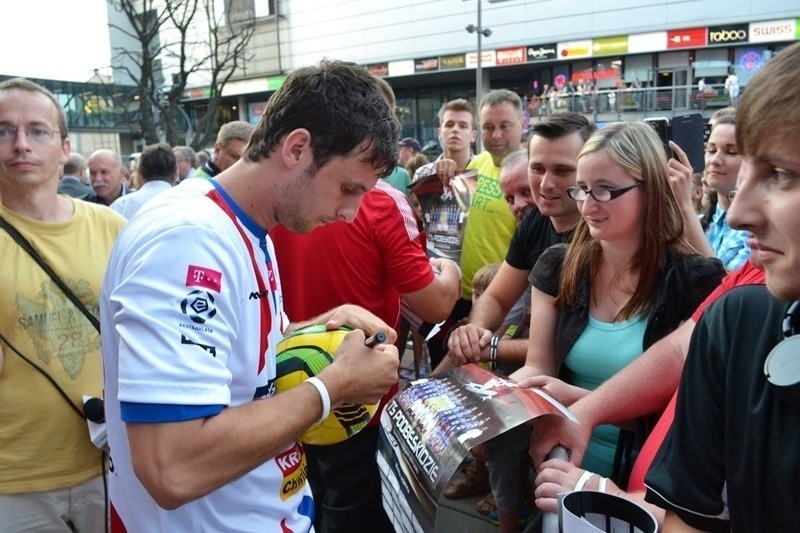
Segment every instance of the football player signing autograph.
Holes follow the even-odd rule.
[[[310,321],[335,328],[344,324],[355,329],[346,336],[334,362],[315,377],[288,391],[275,395],[275,347],[286,328],[278,265],[268,230],[279,224],[294,232],[307,232],[323,224],[341,220],[353,222],[364,194],[392,169],[397,158],[399,126],[376,81],[363,67],[327,60],[318,65],[294,70],[271,98],[241,160],[212,179],[191,179],[155,198],[140,210],[117,239],[107,268],[101,300],[101,313],[107,423],[112,466],[109,477],[112,528],[116,531],[308,531],[312,525],[313,508],[302,448],[295,441],[306,429],[341,403],[376,403],[396,380],[399,357],[393,345],[396,335],[382,320],[356,306],[341,306]],[[385,331],[387,343],[366,347],[365,337]]]

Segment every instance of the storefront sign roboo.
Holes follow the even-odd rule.
[[[748,39],[748,27],[745,23],[739,25],[717,26],[708,28],[708,45],[719,44],[725,44],[742,42],[746,42]]]

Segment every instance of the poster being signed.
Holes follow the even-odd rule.
[[[410,185],[410,190],[418,199],[423,215],[427,238],[427,252],[430,257],[441,257],[454,260],[459,263],[466,222],[472,197],[477,185],[477,171],[471,170],[452,177],[446,190],[437,174],[426,175]]]
[[[426,532],[435,530],[438,503],[443,491],[472,447],[539,416],[546,415],[571,416],[564,407],[541,390],[519,388],[516,383],[472,363],[412,383],[388,404],[382,414],[378,459],[383,484],[384,506],[398,532]]]

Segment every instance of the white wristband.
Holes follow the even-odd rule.
[[[573,490],[576,491],[581,491],[587,482],[593,474],[592,472],[588,471],[584,471],[575,486]]]
[[[608,480],[609,479],[601,476],[600,475],[599,486],[599,491],[605,493]]]
[[[331,405],[330,401],[330,397],[326,387],[322,381],[315,377],[310,377],[306,379],[306,383],[313,385],[318,391],[322,405],[322,415],[319,421],[325,420],[330,414]]]

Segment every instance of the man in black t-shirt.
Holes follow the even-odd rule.
[[[764,361],[772,348],[783,339],[781,324],[789,304],[770,295],[764,286],[749,286],[732,290],[709,308],[695,328],[678,395],[675,418],[672,428],[656,456],[646,478],[648,501],[675,513],[686,524],[707,531],[787,531],[796,528],[796,503],[800,487],[800,409],[783,402],[774,392],[764,376]]]
[[[471,311],[468,323],[454,330],[448,341],[449,357],[456,365],[489,360],[489,344],[494,331],[499,327],[513,306],[529,287],[528,276],[540,254],[551,245],[561,242],[568,242],[580,216],[576,202],[568,197],[566,189],[574,185],[577,160],[580,150],[595,128],[583,115],[568,112],[554,115],[533,126],[529,145],[528,178],[534,200],[538,209],[533,209],[522,219],[513,236],[505,259],[498,273]],[[527,339],[508,339],[500,341],[497,347],[497,362],[518,367],[524,364],[527,348]]]
[[[780,52],[752,78],[736,112],[737,147],[746,162],[740,175],[737,193],[727,215],[731,227],[749,232],[752,254],[765,270],[767,290],[757,287],[736,288],[708,309],[695,328],[679,389],[674,422],[644,481],[648,489],[646,500],[667,509],[663,529],[665,533],[698,529],[714,531],[795,531],[798,525],[797,497],[800,491],[800,377],[796,363],[800,350],[800,312],[796,304],[800,297],[800,149],[800,92],[784,90],[800,85],[800,42]],[[773,358],[782,359],[783,364],[771,365]]]

